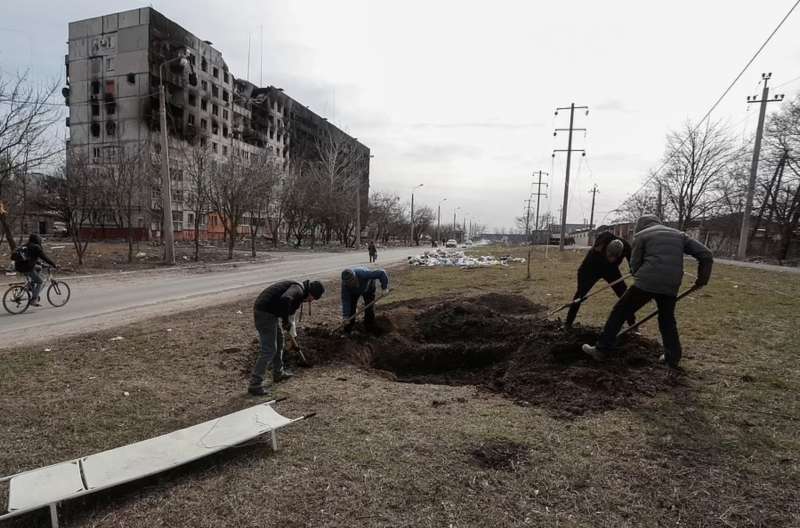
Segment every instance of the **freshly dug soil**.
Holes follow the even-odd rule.
[[[373,329],[359,325],[352,335],[344,336],[338,329],[322,326],[306,328],[298,338],[305,354],[313,364],[344,362],[388,372],[396,380],[402,382],[456,385],[473,385],[508,396],[520,404],[541,406],[555,416],[570,417],[634,405],[641,397],[650,397],[675,385],[680,380],[657,363],[661,348],[655,341],[636,336],[623,339],[616,353],[604,363],[595,362],[581,351],[581,344],[595,342],[600,329],[580,328],[567,333],[557,322],[541,318],[545,308],[516,295],[488,294],[476,297],[448,299],[438,303],[414,301],[384,305]]]

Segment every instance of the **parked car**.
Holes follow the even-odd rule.
[[[457,248],[458,244],[456,240],[454,239],[450,239],[446,241],[445,247],[448,248]]]

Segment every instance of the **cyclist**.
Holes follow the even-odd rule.
[[[36,234],[30,234],[27,244],[20,246],[15,250],[11,257],[14,262],[15,271],[25,274],[32,286],[31,297],[31,305],[36,307],[40,306],[40,300],[39,296],[43,281],[39,272],[41,268],[38,264],[40,259],[54,268],[59,268],[44,252],[41,238]]]

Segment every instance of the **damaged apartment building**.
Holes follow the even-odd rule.
[[[198,145],[206,147],[214,158],[265,156],[284,169],[302,161],[313,161],[318,154],[317,145],[328,137],[345,144],[363,160],[359,196],[362,211],[366,211],[369,189],[369,149],[276,87],[261,87],[233,75],[219,50],[209,40],[201,40],[152,8],[141,8],[70,23],[64,94],[68,108],[69,152],[94,166],[112,168],[121,151],[145,153],[142,159],[157,160],[160,151],[159,88],[162,82],[165,87],[172,194],[173,220],[176,238],[193,239],[194,217],[186,199],[190,183],[185,175],[185,156],[181,150]],[[160,228],[160,190],[155,182],[150,189],[143,190],[139,208],[132,221],[138,238],[152,238]],[[222,238],[223,228],[219,217],[211,214],[201,220],[201,237],[208,239]]]

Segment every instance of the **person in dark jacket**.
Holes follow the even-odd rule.
[[[634,284],[615,305],[595,346],[583,345],[583,351],[597,360],[603,360],[607,352],[613,349],[617,335],[624,321],[651,300],[655,300],[658,310],[658,322],[665,352],[663,360],[669,367],[677,368],[682,352],[675,316],[676,298],[683,278],[684,253],[692,256],[699,262],[695,290],[704,286],[709,282],[713,264],[713,254],[702,244],[680,231],[663,225],[658,217],[646,214],[637,221],[630,265],[634,278]]]
[[[601,278],[610,284],[619,281],[611,287],[617,296],[622,297],[627,288],[619,269],[620,265],[625,258],[630,264],[631,252],[631,247],[628,242],[608,232],[603,232],[598,235],[594,244],[585,257],[577,272],[577,289],[573,299],[578,300],[584,297]],[[577,315],[581,302],[572,302],[566,317],[565,326],[571,328]],[[635,316],[631,315],[627,320],[630,325],[635,324]]]
[[[283,331],[296,335],[294,324],[294,314],[304,301],[319,300],[324,293],[324,286],[318,281],[306,281],[302,283],[286,280],[274,283],[260,293],[254,304],[254,323],[259,335],[261,352],[251,376],[248,391],[251,395],[260,396],[268,395],[269,391],[263,384],[268,365],[272,364],[273,381],[277,382],[290,378],[293,374],[284,369],[283,360],[284,340]]]
[[[341,292],[342,314],[345,332],[351,332],[354,326],[356,310],[359,299],[363,298],[365,306],[369,305],[375,300],[376,292],[375,281],[380,281],[383,296],[388,293],[389,280],[387,273],[381,269],[371,270],[364,267],[357,267],[344,270],[341,275]],[[365,310],[365,324],[369,326],[373,325],[375,320],[375,308],[371,306]]]
[[[368,250],[370,263],[376,262],[377,260],[377,249],[375,245],[374,241],[370,241],[368,245]]]
[[[40,259],[54,268],[58,267],[45,253],[42,246],[42,241],[39,235],[35,234],[30,234],[28,241],[20,250],[25,254],[25,260],[15,260],[15,270],[24,274],[30,281],[32,285],[31,300],[31,305],[36,307],[41,306],[40,301],[40,292],[43,282],[43,280],[39,272],[41,268],[38,265]]]

